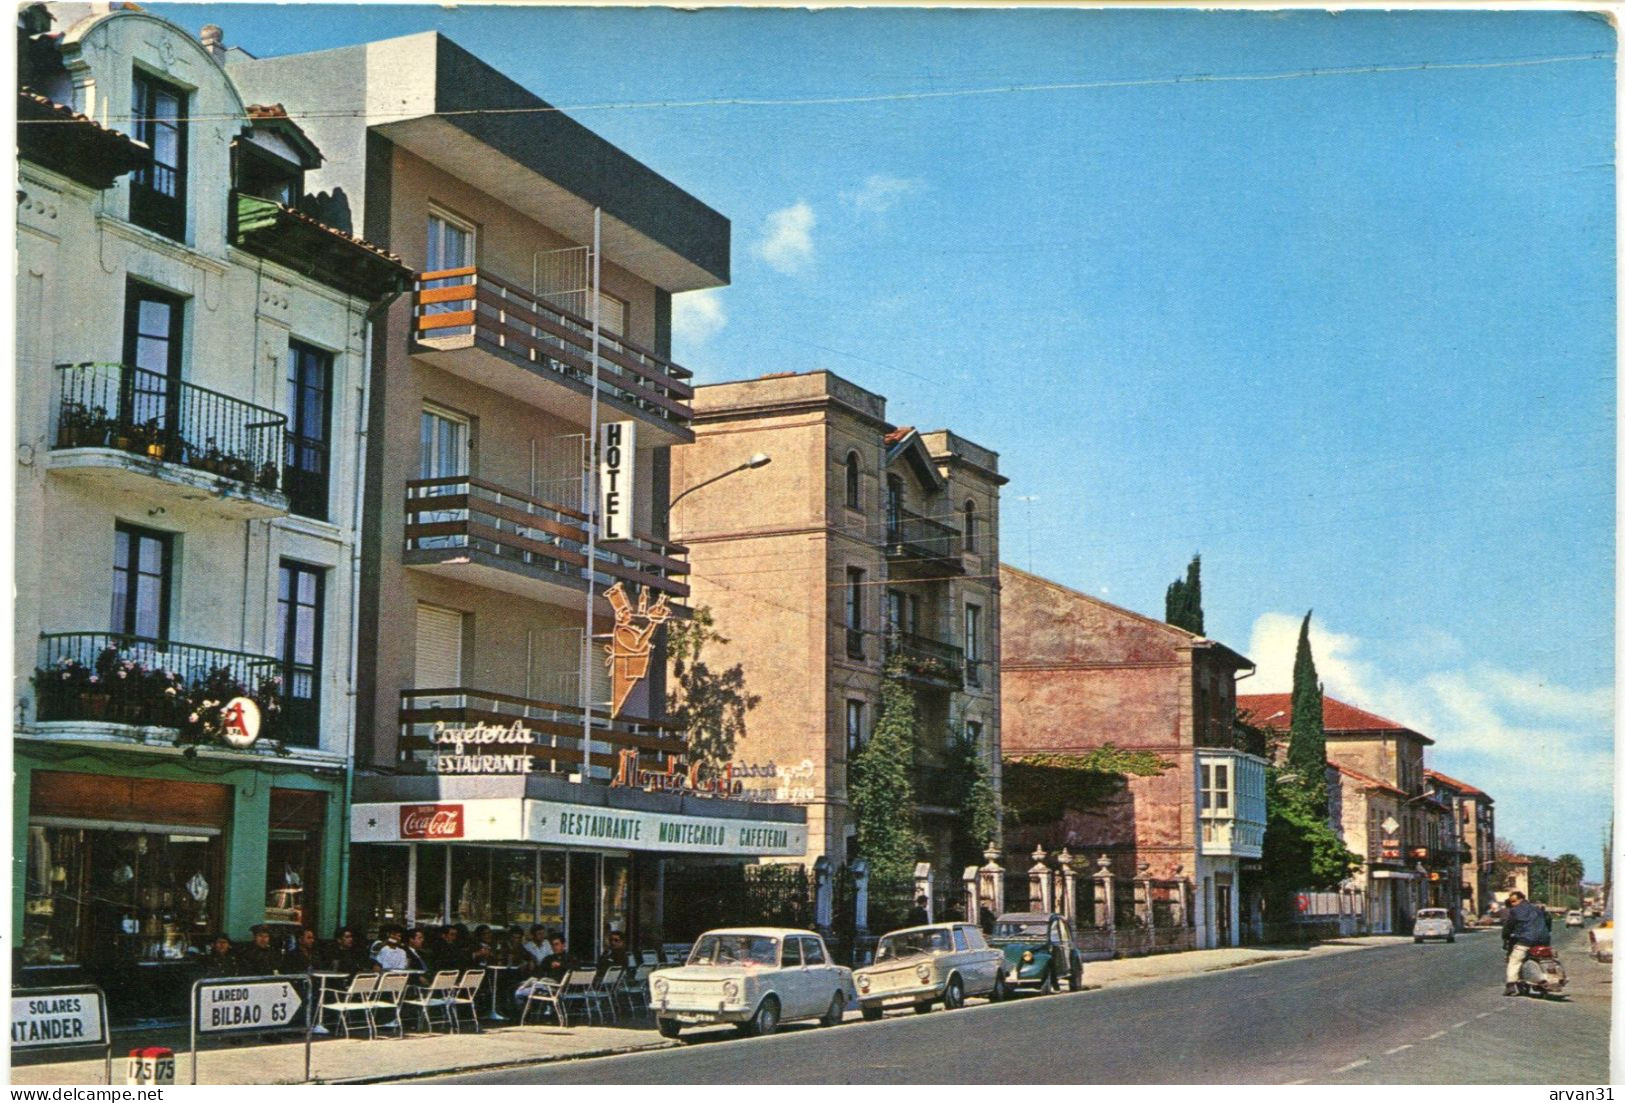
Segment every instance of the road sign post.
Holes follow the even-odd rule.
[[[106,997],[102,989],[95,984],[31,989],[13,989],[11,1008],[11,1049],[18,1050],[53,1048],[101,1048],[104,1052],[104,1083],[111,1084],[111,1064],[112,1042],[108,1022]]]
[[[284,1030],[293,1026],[311,990],[310,978],[303,975],[272,976],[201,980],[193,984],[190,1019],[191,1083],[197,1084],[199,1036],[255,1034]],[[307,1021],[305,1032],[305,1080],[309,1080],[311,1032]]]

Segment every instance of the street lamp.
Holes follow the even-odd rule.
[[[702,481],[683,491],[669,501],[667,508],[668,513],[683,498],[695,491],[739,472],[763,467],[771,462],[771,455],[764,453],[756,453],[740,464]]]

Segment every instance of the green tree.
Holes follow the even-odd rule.
[[[981,864],[983,850],[990,841],[998,843],[1000,835],[999,813],[990,771],[983,750],[969,734],[959,734],[952,739],[946,754],[948,771],[953,787],[952,806],[958,811],[953,854],[956,868],[946,872],[954,876],[966,865]]]
[[[1302,621],[1294,665],[1290,738],[1286,758],[1287,769],[1296,779],[1309,808],[1324,819],[1328,808],[1326,777],[1325,736],[1323,722],[1323,690],[1318,680],[1309,637],[1311,610]]]
[[[915,822],[913,771],[917,742],[916,701],[895,659],[887,668],[882,685],[881,711],[870,739],[849,762],[848,799],[855,819],[858,854],[868,861],[870,873],[871,927],[885,929],[884,923],[903,920],[912,892],[912,876],[921,839]]]
[[[702,659],[706,644],[728,644],[728,640],[715,630],[713,615],[708,606],[699,606],[687,621],[667,621],[667,643],[675,690],[669,715],[686,739],[691,760],[700,763],[707,771],[718,771],[732,758],[737,741],[746,734],[746,714],[760,702],[759,696],[747,693],[741,664],[718,670]]]
[[[1580,886],[1584,876],[1584,865],[1582,859],[1572,853],[1564,853],[1556,858],[1551,865],[1551,874],[1556,883],[1558,892],[1563,905],[1569,907],[1578,907],[1580,902]]]
[[[1183,580],[1177,579],[1167,587],[1165,603],[1165,622],[1199,635],[1204,634],[1200,573],[1200,555],[1196,554],[1188,566],[1186,576]]]

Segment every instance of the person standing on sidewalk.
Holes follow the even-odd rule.
[[[1531,946],[1550,946],[1550,926],[1542,911],[1528,901],[1524,893],[1514,890],[1507,897],[1508,907],[1502,922],[1503,947],[1507,954],[1504,996],[1520,995],[1520,975],[1522,966]]]

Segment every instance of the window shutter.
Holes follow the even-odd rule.
[[[417,610],[417,640],[414,676],[415,687],[431,689],[455,687],[461,684],[463,613],[419,603]]]

